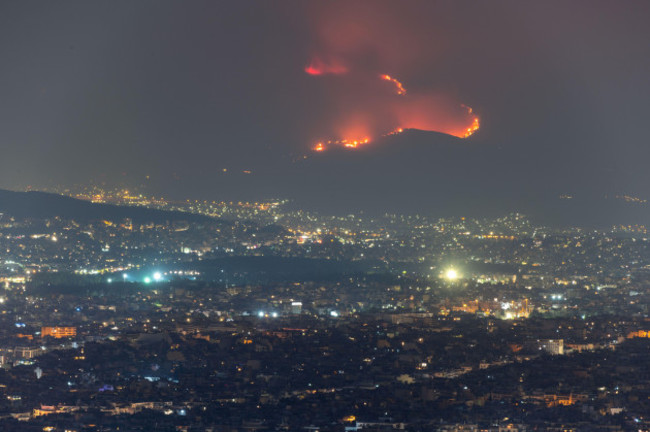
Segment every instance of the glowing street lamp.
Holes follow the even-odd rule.
[[[457,280],[460,276],[458,272],[454,269],[452,268],[448,268],[450,269],[447,269],[444,275],[447,280],[452,281]]]

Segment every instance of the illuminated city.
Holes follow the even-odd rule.
[[[277,410],[281,406],[331,398],[338,425],[360,424],[347,418],[380,420],[386,408],[372,402],[385,392],[409,395],[410,404],[436,407],[448,422],[459,421],[454,406],[475,403],[494,407],[516,396],[527,408],[506,409],[509,417],[559,406],[594,409],[592,416],[609,416],[623,390],[630,415],[643,416],[645,401],[628,402],[635,387],[620,390],[587,382],[564,389],[552,380],[545,382],[534,376],[536,367],[566,368],[573,374],[581,356],[619,356],[640,349],[639,341],[648,338],[648,276],[650,272],[650,242],[645,231],[558,229],[534,225],[525,215],[513,214],[494,219],[451,218],[433,219],[421,215],[335,216],[286,209],[287,202],[169,202],[164,199],[96,189],[71,193],[92,203],[109,202],[154,208],[173,220],[138,222],[126,217],[121,220],[23,219],[5,215],[0,219],[4,260],[0,278],[3,287],[4,346],[0,359],[7,371],[38,370],[44,383],[55,385],[46,396],[57,403],[33,405],[35,396],[4,380],[10,410],[34,408],[21,415],[45,425],[49,415],[93,411],[88,402],[76,403],[80,394],[113,395],[95,400],[106,417],[140,416],[147,409],[172,423],[205,411],[255,409],[258,420],[294,428],[298,421]],[[112,377],[88,363],[88,359],[126,350],[149,360]],[[210,391],[194,381],[205,367],[216,367]],[[411,423],[408,408],[390,407],[391,423]],[[306,344],[311,347],[299,356],[282,360],[282,351]],[[511,388],[498,377],[516,372],[527,378]],[[112,367],[128,367],[124,358],[110,359]],[[349,341],[356,347],[341,365],[341,353],[350,351]],[[205,390],[212,396],[203,403],[195,400]],[[193,393],[177,393],[182,386],[193,386]],[[366,407],[349,408],[351,399]],[[566,366],[553,359],[567,355]],[[458,385],[468,387],[462,394],[453,389]],[[207,354],[208,364],[195,363]],[[291,378],[285,377],[282,368],[291,370]],[[186,375],[188,366],[198,375]],[[285,394],[290,381],[292,395]]]

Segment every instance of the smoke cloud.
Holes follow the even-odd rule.
[[[314,78],[317,84],[327,88],[322,94],[323,100],[313,102],[327,108],[312,145],[315,150],[324,151],[330,146],[337,145],[352,148],[367,144],[383,136],[399,133],[406,129],[415,129],[439,132],[462,138],[472,135],[480,126],[479,118],[472,109],[453,97],[451,92],[443,88],[428,88],[426,83],[419,83],[418,88],[410,88],[408,82],[402,81],[401,74],[415,75],[421,43],[416,33],[401,25],[400,16],[382,3],[368,3],[348,2],[336,8],[314,8],[312,53],[303,70]],[[429,49],[426,54],[435,53],[435,49]]]

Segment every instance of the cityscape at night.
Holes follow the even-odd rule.
[[[456,432],[650,432],[650,158],[646,122],[650,92],[650,3],[638,1],[448,2],[421,0],[249,1],[8,1],[0,3],[0,270],[0,431],[371,432],[379,431]]]

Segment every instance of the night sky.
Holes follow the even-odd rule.
[[[587,199],[591,213],[601,197],[626,194],[650,200],[650,147],[648,137],[650,78],[650,1],[528,1],[454,2],[374,0],[359,2],[251,1],[111,1],[97,2],[3,1],[0,6],[0,188],[18,189],[105,182],[110,185],[145,185],[148,191],[173,198],[236,199],[290,198],[298,205],[333,213],[368,211],[498,214],[512,210],[557,212],[549,208],[561,194]],[[369,136],[372,142],[354,149],[337,146],[316,154],[312,149],[319,140],[351,138],[345,134]],[[480,129],[466,139],[447,135],[471,122],[467,106],[480,121]],[[392,84],[376,78],[382,73],[398,78],[409,93],[398,96]],[[380,136],[399,126],[423,128],[385,137]],[[305,71],[311,64],[331,72],[312,76]]]

